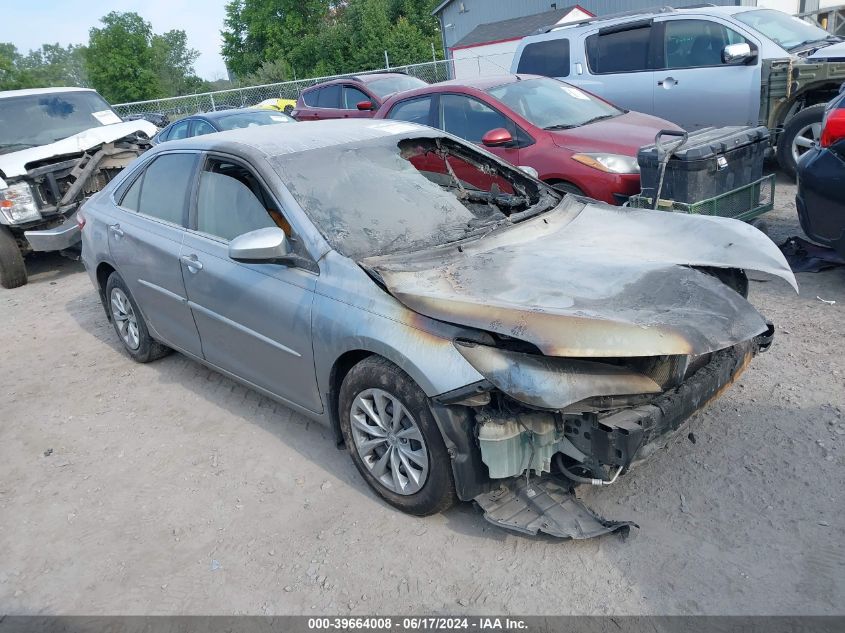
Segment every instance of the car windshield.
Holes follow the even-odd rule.
[[[735,18],[739,21],[758,31],[787,50],[811,43],[825,40],[832,35],[821,28],[780,11],[769,9],[760,9],[735,14]]]
[[[367,87],[380,98],[384,98],[388,95],[398,92],[419,88],[428,85],[423,81],[413,76],[398,76],[396,77],[390,77],[374,80],[366,83]]]
[[[294,119],[283,113],[269,110],[254,110],[248,111],[240,112],[218,118],[216,120],[217,127],[222,131],[280,123],[287,123],[294,122]]]
[[[353,259],[421,249],[484,235],[501,225],[517,221],[554,207],[561,197],[542,185],[453,140],[446,138],[399,138],[391,136],[369,141],[330,146],[271,158],[271,164],[313,223],[335,250]]]
[[[538,78],[513,82],[486,90],[486,92],[535,125],[545,129],[564,129],[578,127],[594,121],[614,117],[625,112],[571,85],[549,78]]]
[[[89,129],[122,121],[108,104],[98,93],[91,91],[72,91],[21,96],[0,99],[0,153],[8,153],[31,147],[45,145],[74,135]]]

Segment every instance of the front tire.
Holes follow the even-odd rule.
[[[777,152],[778,163],[784,172],[795,180],[797,172],[797,163],[801,156],[807,151],[821,138],[821,124],[825,108],[825,103],[808,107],[800,111],[787,122],[778,141]]]
[[[450,458],[424,393],[404,371],[384,358],[372,356],[355,365],[343,380],[339,396],[339,415],[341,431],[353,462],[370,487],[388,503],[409,514],[424,516],[440,512],[455,504],[456,496]]]
[[[106,294],[108,311],[115,330],[124,349],[133,360],[140,363],[147,363],[158,359],[168,354],[171,350],[152,338],[138,306],[121,276],[117,272],[113,272],[109,277],[106,284]]]
[[[27,284],[27,274],[23,256],[15,238],[9,230],[5,227],[0,226],[0,284],[3,288],[10,289],[16,288]]]

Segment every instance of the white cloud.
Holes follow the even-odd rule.
[[[27,0],[4,3],[3,17],[0,21],[0,42],[12,42],[22,52],[41,47],[42,43],[87,44],[89,28],[99,25],[99,19],[111,11],[136,12],[153,25],[154,32],[159,33],[174,29],[180,29],[186,32],[189,45],[201,52],[195,66],[198,75],[206,79],[225,78],[225,65],[220,55],[221,33],[225,16],[225,0],[110,0],[106,3],[80,0]]]

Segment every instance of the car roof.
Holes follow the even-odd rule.
[[[371,73],[367,74],[346,76],[319,83],[302,91],[307,92],[320,87],[342,83],[361,83],[365,85],[374,81],[381,79],[397,77],[407,77],[411,76],[404,73],[394,72],[388,72],[384,73]]]
[[[190,116],[190,118],[204,118],[210,120],[214,120],[226,117],[235,114],[249,112],[267,112],[268,110],[262,108],[251,107],[247,108],[236,108],[198,113]]]
[[[748,11],[759,10],[767,7],[751,6],[694,6],[681,8],[664,7],[659,9],[627,12],[615,16],[611,15],[606,17],[599,16],[581,21],[551,26],[547,32],[529,36],[524,40],[529,41],[537,39],[549,39],[545,36],[554,33],[564,33],[568,31],[586,27],[601,26],[612,26],[645,19],[674,14],[689,15],[706,15],[729,16]]]
[[[94,90],[89,88],[73,87],[52,87],[48,88],[40,88],[13,90],[0,91],[0,99],[21,96],[27,96],[58,93],[87,91],[88,92],[97,92]]]
[[[248,153],[258,152],[267,157],[280,156],[355,142],[363,142],[396,135],[428,137],[444,135],[442,131],[411,123],[386,120],[360,119],[332,119],[293,125],[256,126],[172,141],[159,145],[153,150],[190,149],[201,151],[244,150]]]
[[[466,87],[478,89],[483,91],[492,88],[512,83],[523,80],[536,79],[541,77],[538,75],[534,75],[521,73],[519,74],[508,74],[494,75],[464,79],[455,79],[432,84],[431,87],[451,86],[452,87]],[[425,91],[424,86],[414,91]]]

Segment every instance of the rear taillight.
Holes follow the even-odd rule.
[[[845,108],[838,108],[828,112],[823,123],[823,128],[820,141],[821,147],[829,147],[839,141],[845,139]]]
[[[84,227],[86,222],[86,218],[81,210],[79,210],[76,214],[76,222],[80,230],[81,231]]]

